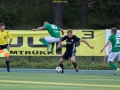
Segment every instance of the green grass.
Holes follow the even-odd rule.
[[[110,74],[101,74],[103,75],[95,74],[89,74],[71,73],[59,74],[50,72],[46,73],[45,72],[41,73],[25,72],[9,72],[11,73],[5,72],[0,72],[0,90],[119,90],[120,86],[120,76],[119,74],[115,76]]]

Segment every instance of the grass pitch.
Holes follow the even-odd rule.
[[[0,71],[0,90],[119,90],[120,88],[120,74],[119,74],[115,76],[114,75],[110,73],[104,74],[99,74],[99,72],[98,70],[98,74],[92,73],[92,70],[91,73],[85,73],[87,74],[81,73],[77,73],[74,71],[67,71],[63,74],[59,74],[55,72],[52,70],[39,70],[38,68],[37,72],[31,71],[22,71],[20,72],[16,70],[17,71],[11,72],[9,73],[4,71]],[[106,72],[108,71],[103,71]],[[81,72],[80,70],[79,72]]]

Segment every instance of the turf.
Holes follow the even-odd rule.
[[[120,74],[119,74],[115,76],[113,74],[109,73],[105,74],[87,73],[86,74],[82,73],[77,73],[73,71],[69,71],[63,74],[59,74],[50,70],[46,71],[42,70],[39,72],[38,70],[37,72],[31,71],[27,71],[26,69],[26,72],[22,71],[21,72],[17,71],[11,72],[9,73],[4,71],[0,71],[0,90],[119,90],[120,86]]]

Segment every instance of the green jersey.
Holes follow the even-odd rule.
[[[108,40],[110,40],[112,47],[112,52],[119,52],[120,50],[120,36],[116,34],[112,34],[109,38]]]
[[[60,39],[60,28],[57,26],[53,24],[45,24],[44,27],[47,31],[48,29],[49,34],[53,37],[57,37],[58,38],[59,37]]]

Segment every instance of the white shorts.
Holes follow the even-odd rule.
[[[60,38],[57,38],[49,36],[45,36],[45,40],[49,43],[53,43],[61,41],[60,40]]]
[[[108,61],[109,61],[113,62],[115,59],[116,57],[119,62],[120,60],[120,52],[111,52],[108,57]]]

